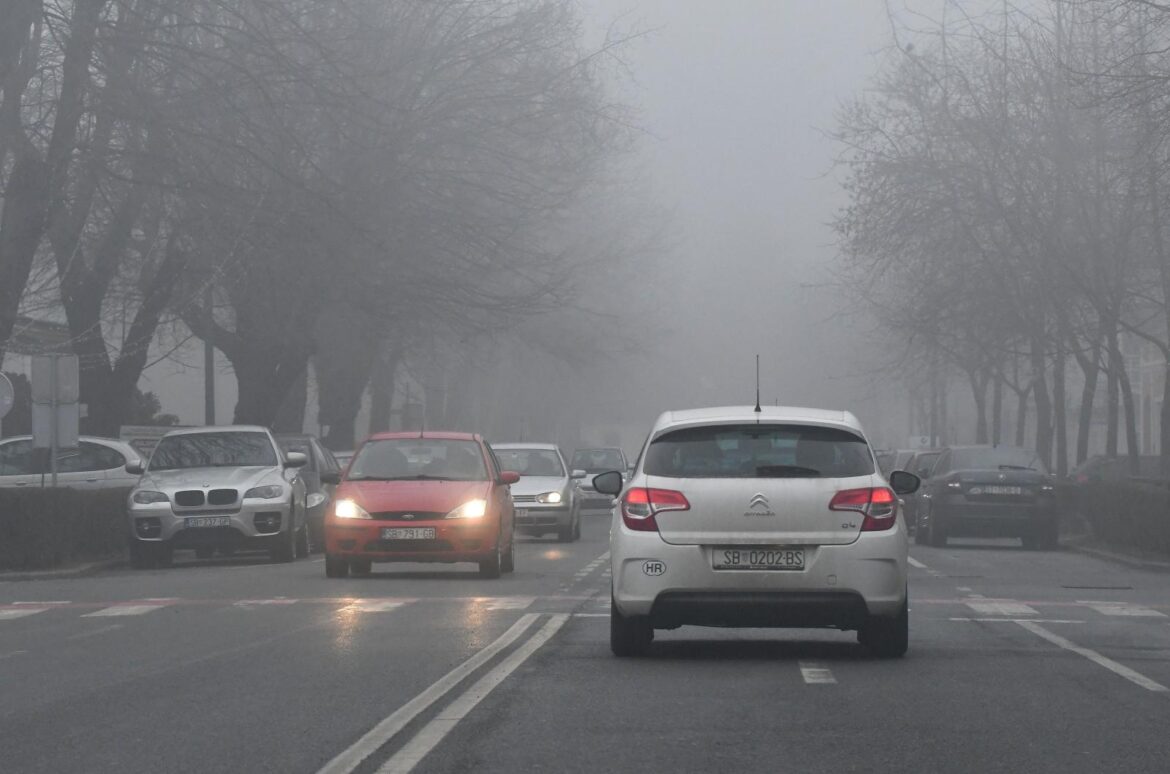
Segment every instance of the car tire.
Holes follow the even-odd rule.
[[[287,531],[276,536],[276,543],[270,550],[270,557],[273,562],[280,563],[289,563],[294,561],[297,555],[297,531],[292,528],[291,515],[290,518],[290,525]]]
[[[513,539],[509,543],[507,551],[503,554],[501,562],[501,569],[503,573],[512,573],[515,569],[515,540],[513,535]]]
[[[936,512],[931,512],[928,527],[928,544],[933,547],[946,547],[947,543],[947,536],[941,515]]]
[[[355,559],[349,561],[350,573],[356,577],[368,577],[372,572],[372,561],[367,559]]]
[[[495,551],[489,559],[479,562],[479,573],[482,578],[491,579],[497,579],[501,576],[502,562],[502,536],[497,538]]]
[[[297,533],[295,551],[296,558],[304,558],[308,557],[311,551],[309,528],[306,523]]]
[[[326,555],[325,560],[325,572],[327,578],[345,578],[349,575],[350,567],[349,561],[343,558]]]
[[[927,541],[927,536],[926,532],[916,518],[914,531],[913,532],[914,543],[917,545],[926,545]]]
[[[892,618],[871,618],[858,632],[857,636],[859,643],[871,650],[876,655],[883,658],[900,658],[908,651],[908,594],[898,615]]]
[[[151,569],[155,566],[153,545],[145,544],[135,540],[129,543],[129,553],[130,565],[132,569],[139,570]]]
[[[648,618],[641,616],[626,617],[621,614],[611,595],[610,622],[610,644],[612,653],[618,657],[636,657],[646,655],[653,639],[653,628]]]
[[[573,534],[572,537],[573,541],[577,541],[581,539],[581,518],[580,511],[578,511],[574,520]]]
[[[214,555],[216,550],[215,546],[207,545],[209,546],[199,546],[194,549],[194,552],[197,559],[204,560],[211,559]]]

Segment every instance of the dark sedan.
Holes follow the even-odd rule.
[[[300,470],[300,477],[305,481],[307,494],[307,519],[311,549],[314,553],[324,551],[324,522],[326,510],[332,500],[335,487],[322,481],[321,474],[338,474],[342,469],[332,453],[322,445],[318,439],[313,436],[305,434],[280,434],[275,437],[285,452],[298,452],[304,454],[308,460],[306,465]]]
[[[932,470],[931,478],[924,483],[924,492],[918,503],[918,523],[916,542],[943,547],[951,537],[1019,537],[1027,549],[1055,550],[1058,540],[1058,511],[1056,505],[1054,480],[1035,453],[1024,449],[1003,446],[995,447],[952,447],[942,451]]]

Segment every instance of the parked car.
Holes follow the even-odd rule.
[[[347,451],[332,452],[334,457],[342,471],[347,468],[354,456],[355,452],[354,450],[345,450]]]
[[[1008,446],[969,446],[944,449],[935,464],[918,503],[918,524],[915,540],[921,544],[944,546],[950,537],[1019,537],[1026,548],[1050,550],[1057,548],[1059,527],[1054,480],[1034,451]]]
[[[127,472],[127,465],[141,462],[140,456],[130,445],[115,439],[87,436],[82,436],[76,448],[58,450],[58,486],[82,489],[112,489],[130,487],[137,482],[138,476]],[[36,487],[49,486],[51,479],[47,450],[35,450],[31,436],[17,436],[0,440],[0,487]]]
[[[581,534],[580,493],[576,483],[587,475],[583,470],[569,471],[558,447],[554,444],[496,444],[491,447],[503,470],[516,472],[520,477],[519,482],[511,487],[515,510],[516,529],[528,535],[539,536],[549,533],[556,533],[558,541],[567,542],[578,540]]]
[[[163,437],[155,448],[144,471],[141,464],[126,468],[143,476],[128,498],[129,541],[132,566],[142,568],[169,564],[175,549],[193,549],[199,558],[209,558],[216,550],[265,549],[274,561],[289,562],[309,554],[305,483],[296,471],[307,463],[306,455],[296,452],[282,453],[270,430],[255,426],[222,426],[174,430]]]
[[[1142,455],[1138,457],[1138,471],[1134,471],[1128,456],[1111,457],[1106,455],[1095,455],[1071,470],[1068,475],[1069,482],[1079,485],[1099,482],[1124,480],[1134,476],[1145,478],[1163,478],[1161,467],[1161,458],[1156,455]]]
[[[600,509],[609,510],[613,505],[613,498],[599,492],[592,486],[592,478],[597,474],[609,471],[620,471],[624,473],[629,470],[629,464],[622,449],[615,447],[577,449],[574,453],[570,467],[574,470],[582,470],[587,474],[578,484],[582,495],[581,510]]]
[[[332,501],[335,485],[322,481],[322,474],[340,474],[341,467],[331,452],[323,446],[316,437],[306,434],[278,434],[276,437],[284,453],[297,452],[305,455],[308,463],[299,470],[306,487],[306,516],[309,529],[310,551],[315,553],[324,552],[324,525],[325,515]]]
[[[887,476],[892,472],[896,470],[908,470],[907,465],[911,457],[915,454],[914,450],[903,449],[899,450],[888,450],[881,452],[875,452],[875,457],[883,474]]]
[[[928,449],[914,451],[910,456],[898,469],[905,470],[917,476],[920,480],[925,481],[930,477],[932,468],[942,450]],[[917,533],[918,504],[924,490],[920,489],[917,493],[904,497],[902,501],[902,510],[904,522],[912,536]]]
[[[905,471],[892,474],[889,484],[881,474],[859,422],[848,412],[774,407],[735,407],[668,412],[658,419],[628,484],[616,470],[593,478],[597,491],[619,498],[611,529],[611,650],[620,657],[645,653],[656,629],[670,629],[685,625],[751,627],[823,627],[857,631],[859,641],[882,656],[901,657],[908,648],[907,537],[897,518],[897,497],[915,491],[919,479]]]
[[[514,507],[509,487],[521,481],[518,474],[501,470],[493,454],[479,435],[427,431],[422,433],[380,433],[363,442],[347,470],[339,477],[331,474],[325,480],[339,485],[325,524],[326,546],[325,572],[328,578],[370,574],[373,562],[477,562],[482,577],[495,578],[514,570]]]

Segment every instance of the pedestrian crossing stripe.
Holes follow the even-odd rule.
[[[1111,616],[1136,617],[1167,617],[1164,613],[1145,607],[1131,603],[1123,602],[1079,601],[1077,604],[1086,606],[1104,615]]]
[[[81,617],[108,617],[131,616],[143,615],[163,608],[169,605],[162,603],[151,603],[147,604],[118,604],[85,614]]]
[[[965,601],[965,604],[975,612],[987,616],[1000,616],[1004,617],[1017,616],[1037,616],[1038,612],[1029,605],[1011,600],[991,600],[982,599]]]

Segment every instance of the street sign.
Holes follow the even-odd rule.
[[[0,372],[0,421],[11,411],[15,401],[15,392],[12,384],[8,377]]]
[[[48,449],[51,478],[51,486],[57,487],[58,461],[58,450],[64,448],[74,448],[78,446],[79,425],[80,419],[78,358],[74,355],[49,354],[34,356],[32,360],[32,375],[31,384],[33,407],[32,415],[33,445],[35,449]]]

